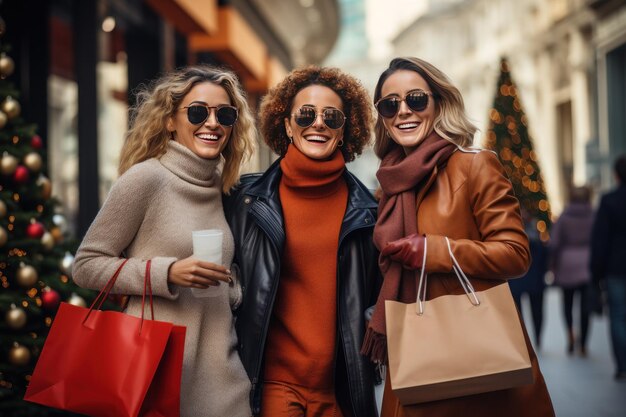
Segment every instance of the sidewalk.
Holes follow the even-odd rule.
[[[592,316],[590,327],[590,336],[588,346],[588,355],[585,359],[577,355],[569,356],[566,352],[566,338],[561,310],[561,294],[558,288],[549,288],[546,293],[544,310],[543,348],[538,353],[539,361],[558,417],[626,417],[626,382],[617,382],[613,379],[614,369],[611,350],[607,316]],[[530,322],[530,314],[525,315]],[[529,308],[526,303],[523,308]],[[528,332],[532,334],[530,327]]]

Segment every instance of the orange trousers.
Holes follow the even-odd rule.
[[[288,383],[271,381],[265,381],[263,389],[261,409],[261,413],[259,417],[344,417],[336,401],[334,389],[324,390],[313,389]]]

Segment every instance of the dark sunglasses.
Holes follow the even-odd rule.
[[[203,123],[208,119],[211,109],[215,109],[216,113],[216,119],[219,124],[226,127],[230,127],[234,125],[238,117],[238,111],[236,107],[228,105],[210,106],[202,104],[191,104],[193,105],[183,107],[180,109],[187,109],[187,117],[189,122],[194,125],[199,125]]]
[[[325,125],[329,128],[335,130],[339,129],[344,126],[346,117],[343,112],[336,108],[330,107],[322,110],[322,119]],[[317,118],[318,113],[315,107],[305,105],[300,108],[294,113],[292,115],[297,125],[303,128],[307,128],[313,124]]]
[[[382,117],[389,118],[395,117],[400,108],[400,104],[403,100],[411,110],[418,112],[425,110],[428,106],[429,96],[433,96],[432,92],[427,92],[420,89],[416,89],[407,93],[404,98],[394,97],[388,97],[380,99],[375,105],[378,112]]]

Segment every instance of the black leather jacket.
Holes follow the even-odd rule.
[[[260,413],[264,349],[280,275],[281,261],[285,238],[283,216],[278,190],[282,172],[278,160],[265,173],[244,176],[240,185],[224,201],[225,212],[235,239],[235,262],[239,267],[243,293],[243,300],[237,312],[236,327],[239,343],[240,357],[252,383],[251,406],[254,414]],[[338,334],[335,361],[335,380],[337,399],[343,411],[354,417],[373,417],[377,415],[374,392],[374,367],[369,359],[359,354],[366,327],[364,313],[367,308],[375,304],[382,280],[377,264],[378,253],[372,241],[373,228],[376,220],[377,203],[365,186],[346,170],[344,176],[348,189],[348,202],[340,233],[337,278],[337,330]]]

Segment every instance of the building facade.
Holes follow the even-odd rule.
[[[134,101],[134,91],[167,70],[194,63],[208,63],[230,67],[236,72],[246,89],[251,107],[255,110],[263,94],[295,66],[321,62],[335,43],[339,28],[339,14],[337,0],[25,0],[0,3],[0,14],[8,24],[7,36],[2,40],[13,45],[12,55],[16,63],[15,81],[22,94],[20,99],[24,119],[37,124],[48,154],[48,171],[53,184],[53,195],[59,197],[69,224],[79,237],[86,231],[117,175],[118,158],[128,124],[128,108]],[[247,169],[252,172],[267,167],[273,158],[268,149],[262,145]]]
[[[447,2],[442,6],[431,0],[429,11],[418,18],[394,39],[394,55],[417,56],[431,62],[448,74],[462,92],[470,115],[484,134],[488,123],[488,112],[493,102],[501,57],[506,57],[522,101],[522,106],[528,117],[530,129],[554,212],[559,213],[567,198],[569,185],[589,184],[598,189],[605,189],[612,185],[611,164],[617,155],[626,151],[626,63],[626,0],[553,0],[548,2],[540,0],[462,0]]]

